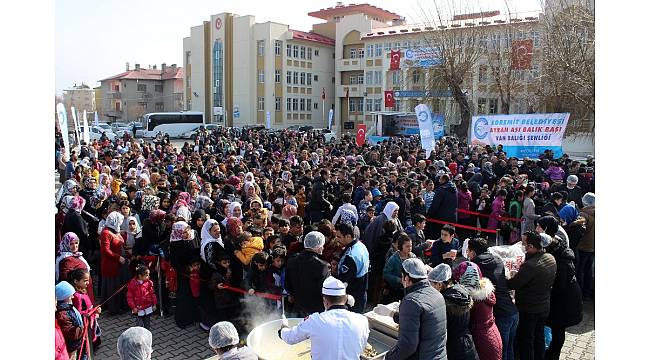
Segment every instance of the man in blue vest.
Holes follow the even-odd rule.
[[[337,278],[347,284],[347,293],[353,296],[355,300],[355,304],[350,309],[352,312],[363,313],[366,305],[367,299],[368,273],[370,264],[368,251],[365,245],[354,238],[354,228],[349,224],[340,222],[335,225],[335,234],[338,242],[345,246],[338,265],[338,273]]]

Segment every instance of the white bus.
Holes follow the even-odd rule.
[[[172,112],[150,113],[144,115],[142,137],[149,138],[153,138],[160,132],[167,134],[172,138],[178,137],[185,132],[195,129],[205,124],[203,114],[202,112],[186,111],[188,112]]]

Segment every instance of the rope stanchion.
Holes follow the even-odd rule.
[[[255,292],[253,295],[271,300],[281,300],[282,297],[279,295],[271,294],[267,293]],[[243,294],[247,294],[249,293],[245,290],[227,285],[223,285],[224,289]]]
[[[427,218],[426,221],[429,222],[445,225],[447,224],[452,225],[456,228],[460,228],[472,230],[480,232],[492,233],[496,234],[498,230],[494,230],[483,228],[479,228],[461,224],[445,221],[440,220],[431,218]]]

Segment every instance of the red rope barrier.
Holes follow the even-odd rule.
[[[485,214],[471,211],[459,208],[458,207],[457,212],[467,214],[474,215],[482,217],[489,218],[494,217],[490,214]],[[507,217],[503,216],[497,216],[498,221],[512,221],[521,222],[524,220],[523,219]]]
[[[438,219],[427,218],[426,221],[440,224],[445,225],[447,224],[452,225],[456,228],[462,228],[476,231],[481,232],[492,233],[496,234],[498,230],[494,230],[483,228],[479,228],[465,225],[446,221],[436,220]]]
[[[272,294],[259,292],[255,291],[253,295],[264,298],[272,300],[281,300],[281,296],[279,295]],[[246,290],[235,287],[225,284],[223,284],[223,289],[242,294],[247,295],[248,295],[248,291]],[[182,273],[178,273],[185,277],[190,278],[190,276],[186,274]],[[201,279],[199,278],[200,281],[204,282],[208,282],[211,280]]]

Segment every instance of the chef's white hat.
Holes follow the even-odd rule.
[[[330,276],[324,280],[322,287],[322,294],[332,296],[341,296],[346,295],[346,287],[344,283],[337,279],[331,276]]]

